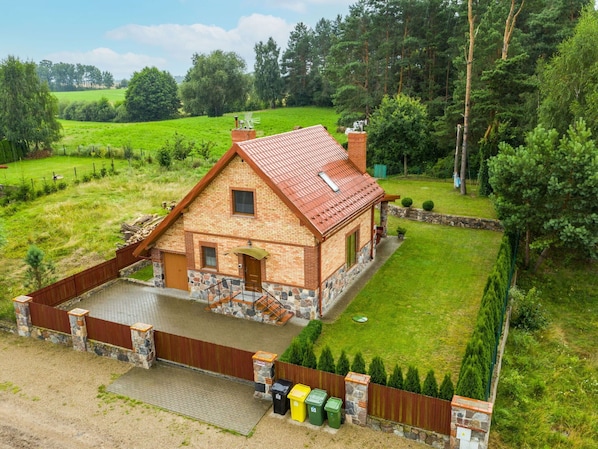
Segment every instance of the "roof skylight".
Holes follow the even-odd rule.
[[[337,192],[340,190],[339,188],[330,178],[325,172],[319,172],[318,174],[326,183],[332,190],[333,192]]]

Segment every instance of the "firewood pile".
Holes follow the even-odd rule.
[[[165,217],[154,214],[152,215],[144,215],[138,218],[131,223],[122,222],[121,227],[121,233],[125,242],[126,243],[117,246],[122,247],[127,246],[145,239],[164,218]]]

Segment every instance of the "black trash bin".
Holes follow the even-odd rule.
[[[288,395],[293,385],[292,382],[284,379],[279,379],[274,382],[271,390],[272,394],[273,403],[273,407],[274,413],[282,415],[286,415],[286,414],[290,407]]]

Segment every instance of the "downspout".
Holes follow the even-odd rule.
[[[318,291],[318,303],[319,315],[321,319],[323,317],[322,308],[322,287],[321,283],[322,275],[322,263],[321,265],[322,260],[321,247],[323,241],[318,243],[317,250],[318,265],[317,269],[318,275],[317,273]]]
[[[371,223],[370,228],[371,232],[370,243],[370,260],[374,260],[374,253],[375,231],[375,221],[374,219],[375,205],[371,205]]]

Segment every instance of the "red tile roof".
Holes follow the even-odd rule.
[[[244,159],[313,233],[320,240],[324,240],[342,226],[365,210],[384,198],[384,190],[367,174],[362,174],[348,158],[347,152],[328,132],[323,126],[319,125],[280,134],[236,143],[222,156],[218,162],[153,231],[135,251],[135,256],[145,253],[153,242],[175,221],[198,195],[222,170],[237,155]],[[340,189],[335,193],[319,175],[323,171]]]
[[[323,126],[318,125],[285,133],[237,143],[240,149],[273,184],[319,232],[322,236],[326,236],[349,219],[376,203],[384,196],[384,190],[367,174],[363,174],[350,162],[346,151],[328,132]],[[318,174],[323,171],[340,189],[335,193]]]

